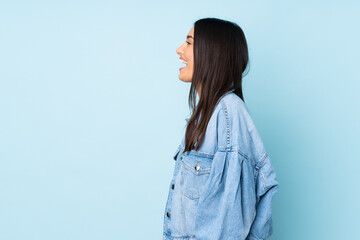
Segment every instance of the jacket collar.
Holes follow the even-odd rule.
[[[234,90],[231,90],[227,92],[221,97],[220,97],[217,103],[226,95],[230,93],[234,92]],[[185,121],[188,122],[191,116],[187,117],[186,116]]]

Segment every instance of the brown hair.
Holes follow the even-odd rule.
[[[194,71],[190,89],[188,101],[192,114],[188,122],[185,134],[185,148],[183,152],[189,151],[193,149],[198,150],[203,143],[207,126],[213,111],[219,99],[226,93],[232,90],[244,101],[242,90],[242,79],[245,70],[248,65],[248,49],[246,39],[242,30],[237,24],[227,21],[215,18],[205,18],[197,20],[194,24]],[[201,87],[200,94],[200,99],[196,106],[196,88]]]

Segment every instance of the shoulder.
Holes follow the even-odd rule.
[[[228,127],[234,130],[238,130],[234,128],[236,124],[243,124],[243,130],[250,131],[255,127],[254,123],[250,115],[247,107],[243,100],[238,96],[234,93],[231,93],[221,98],[218,104],[218,113],[217,113],[219,121],[224,124],[228,124]]]
[[[259,133],[250,115],[246,105],[241,98],[234,93],[230,93],[220,99],[217,108],[217,124],[219,147],[224,148],[229,148],[233,150],[238,151],[249,158],[254,159],[253,163],[256,164],[260,159],[266,155],[265,149]]]

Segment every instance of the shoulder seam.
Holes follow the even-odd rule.
[[[221,107],[220,111],[224,111],[223,112],[225,116],[226,121],[227,137],[227,145],[225,151],[231,151],[232,148],[230,139],[231,137],[230,125],[230,121],[227,108],[225,102],[223,98],[220,100],[221,106]],[[252,160],[249,156],[239,149],[238,148],[238,152],[242,155],[246,157],[246,159],[250,159]],[[255,166],[255,163],[254,164]]]
[[[226,150],[229,151],[230,151],[230,125],[229,121],[228,112],[225,104],[223,100],[223,97],[220,101],[220,102],[222,106],[223,111],[225,115],[226,121],[227,137],[227,146]]]

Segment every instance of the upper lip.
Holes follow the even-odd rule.
[[[180,62],[181,60],[186,63],[187,66],[187,62],[184,58],[180,57]]]

